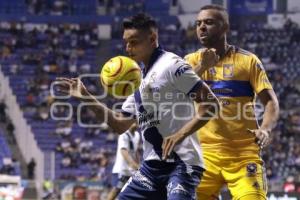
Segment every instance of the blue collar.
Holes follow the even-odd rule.
[[[143,77],[145,77],[150,69],[151,69],[153,65],[164,52],[165,52],[160,45],[156,48],[155,48],[150,58],[148,67],[147,70],[144,64],[142,69]]]

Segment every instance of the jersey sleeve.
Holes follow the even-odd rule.
[[[199,62],[196,57],[195,53],[190,53],[192,54],[187,54],[184,58],[184,60],[194,68],[198,65]]]
[[[127,98],[122,105],[122,110],[121,112],[126,116],[130,116],[135,117],[136,115],[136,110],[135,101],[134,94],[131,95],[127,97]]]
[[[250,82],[256,94],[260,93],[262,90],[267,89],[272,89],[272,86],[268,78],[265,70],[260,60],[255,56],[254,57],[250,63]]]
[[[127,131],[125,132],[119,136],[118,142],[119,148],[120,149],[125,149],[129,150],[129,138],[127,134]]]
[[[170,82],[175,88],[184,93],[188,95],[197,91],[202,85],[202,81],[199,77],[193,70],[191,66],[189,64],[182,60],[178,60],[167,72],[167,77]]]

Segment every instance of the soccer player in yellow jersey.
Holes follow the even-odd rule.
[[[198,131],[198,136],[201,142],[204,153],[204,161],[206,170],[200,184],[197,189],[197,198],[200,200],[210,200],[217,199],[222,186],[226,184],[234,200],[262,200],[266,199],[266,181],[263,162],[260,156],[260,151],[270,142],[271,132],[278,118],[279,108],[277,99],[260,60],[254,54],[232,45],[229,45],[226,41],[226,34],[229,29],[229,21],[227,12],[224,8],[216,5],[209,5],[201,8],[196,21],[196,27],[198,39],[204,48],[190,54],[185,57],[188,63],[192,65],[199,76],[208,83],[211,88],[218,97],[222,105],[220,113],[218,117],[210,121]],[[254,103],[256,95],[260,100],[265,108],[261,126],[259,126],[255,117],[254,110]]]

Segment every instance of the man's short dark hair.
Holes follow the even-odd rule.
[[[128,18],[125,18],[123,21],[123,29],[136,29],[141,30],[150,31],[152,28],[157,29],[157,22],[150,16],[144,13],[140,13],[138,14]]]
[[[212,5],[206,5],[200,8],[200,11],[207,10],[215,10],[219,11],[222,16],[222,19],[220,19],[228,25],[229,25],[229,18],[227,10],[222,6],[214,4],[210,4]]]
[[[202,7],[201,7],[200,11],[203,10],[207,10],[211,9],[227,12],[227,10],[222,6],[214,4],[210,4],[212,5],[206,5]]]

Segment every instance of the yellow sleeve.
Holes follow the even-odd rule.
[[[193,68],[197,66],[199,62],[197,57],[196,54],[197,53],[189,53],[191,54],[187,54],[184,58],[185,61],[193,67]]]
[[[251,59],[250,66],[250,82],[256,94],[260,93],[262,90],[267,89],[272,89],[272,86],[268,78],[265,70],[260,60],[255,56]]]

